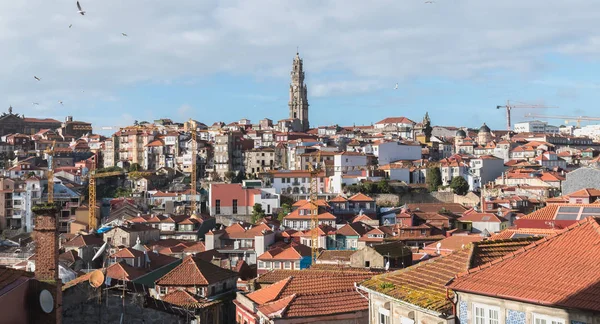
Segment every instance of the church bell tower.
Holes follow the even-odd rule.
[[[307,88],[304,82],[303,62],[299,55],[298,51],[293,61],[293,67],[291,73],[291,77],[289,105],[290,116],[289,118],[299,119],[302,126],[302,130],[306,132],[309,128],[308,109],[309,105],[307,99]]]

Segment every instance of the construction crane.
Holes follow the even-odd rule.
[[[52,144],[51,148],[45,150],[46,155],[47,153],[48,166],[47,179],[48,179],[47,183],[48,193],[47,202],[51,205],[54,201],[54,153],[56,142],[57,141],[53,141]]]
[[[310,178],[309,199],[311,207],[310,211],[311,217],[311,260],[313,265],[315,264],[318,256],[318,188],[318,183],[317,179],[321,170],[320,164],[321,152],[319,149],[317,156],[316,161],[314,168],[311,162],[308,165],[308,169],[310,173]]]
[[[99,178],[124,175],[124,171],[117,171],[100,173],[96,173],[96,155],[93,156],[92,163],[92,167],[89,174],[89,186],[88,190],[89,194],[89,214],[88,223],[90,232],[97,229],[96,202],[96,179]]]
[[[507,126],[507,130],[510,131],[511,129],[511,111],[512,109],[523,108],[533,109],[550,108],[559,108],[555,106],[549,106],[538,104],[511,104],[509,100],[507,100],[506,105],[497,105],[497,109],[505,108],[506,110]]]
[[[191,130],[191,138],[192,142],[191,155],[192,162],[191,167],[191,176],[190,174],[191,182],[190,180],[191,188],[191,200],[190,198],[191,204],[191,209],[190,214],[193,215],[197,212],[196,189],[197,189],[197,132],[194,124]]]
[[[575,121],[577,122],[577,126],[579,129],[581,121],[600,121],[600,117],[578,116],[553,115],[532,114],[530,113],[525,116],[529,118],[533,118],[554,119],[565,120],[566,125],[567,124],[571,121]]]

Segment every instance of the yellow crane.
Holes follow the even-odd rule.
[[[318,205],[318,183],[317,179],[321,170],[320,164],[321,152],[319,149],[316,160],[314,168],[311,162],[307,165],[310,172],[310,184],[309,193],[311,209],[310,211],[311,217],[311,260],[313,265],[315,264],[318,256],[318,212],[319,214]]]
[[[523,108],[531,109],[552,108],[559,108],[555,106],[549,106],[538,104],[513,104],[508,100],[507,99],[506,105],[497,105],[497,109],[505,108],[506,110],[507,126],[507,130],[511,131],[511,111],[512,109]]]
[[[192,215],[196,214],[197,210],[196,192],[197,184],[197,134],[195,125],[192,125],[191,134],[192,145],[191,154],[192,163],[191,168],[191,182],[190,180],[191,188],[191,192],[190,190],[191,196],[191,207],[190,214]]]
[[[566,125],[567,124],[571,121],[576,121],[577,123],[577,127],[580,128],[580,125],[581,121],[600,121],[600,117],[578,116],[555,115],[553,115],[531,114],[531,113],[526,115],[526,117],[532,118],[553,119],[565,120]]]
[[[89,196],[89,214],[88,223],[90,232],[97,229],[96,203],[97,199],[96,194],[96,179],[99,178],[124,175],[124,171],[117,171],[100,173],[96,173],[96,156],[94,156],[92,165],[92,169],[89,173],[89,184],[88,188]]]
[[[48,165],[47,180],[48,178],[47,185],[48,194],[47,201],[51,205],[54,201],[54,180],[54,153],[56,141],[52,141],[52,147],[44,151],[47,155]]]

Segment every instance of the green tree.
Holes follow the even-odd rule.
[[[224,176],[226,180],[226,181],[231,182],[236,176],[235,172],[233,171],[227,171],[224,175]]]
[[[257,223],[261,218],[265,217],[265,213],[263,209],[261,204],[256,203],[255,205],[254,203],[252,214],[252,223]]]
[[[427,169],[426,179],[426,183],[430,192],[437,191],[438,189],[442,184],[441,176],[441,172],[439,167],[432,167]]]
[[[285,203],[281,206],[281,208],[278,214],[278,218],[277,219],[281,222],[282,222],[284,217],[288,215],[291,211],[291,207],[289,204]]]
[[[392,189],[390,185],[389,186],[389,182],[387,179],[383,179],[379,181],[377,185],[377,190],[378,188],[379,193],[391,193],[392,191]]]
[[[469,192],[469,185],[467,181],[462,177],[458,176],[459,177],[455,177],[451,180],[450,187],[454,193],[460,195],[464,195]]]
[[[129,172],[134,172],[142,170],[142,168],[139,163],[134,163],[129,166]]]
[[[366,182],[363,184],[364,192],[365,193],[373,193],[375,192],[377,188],[373,182]]]

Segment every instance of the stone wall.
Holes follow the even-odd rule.
[[[110,291],[108,295],[104,294],[100,300],[98,290],[93,288],[85,282],[65,290],[63,297],[63,324],[88,323],[92,324],[99,323],[120,323],[122,313],[123,315],[123,323],[135,323],[165,324],[169,323],[178,324],[188,323],[185,317],[154,309],[142,307],[143,303],[143,295],[126,293],[125,304],[124,308],[122,296],[118,290]]]
[[[593,188],[600,189],[600,170],[595,168],[582,167],[582,168],[573,171],[566,174],[566,180],[562,184],[562,194],[567,195],[576,191],[587,188]]]

